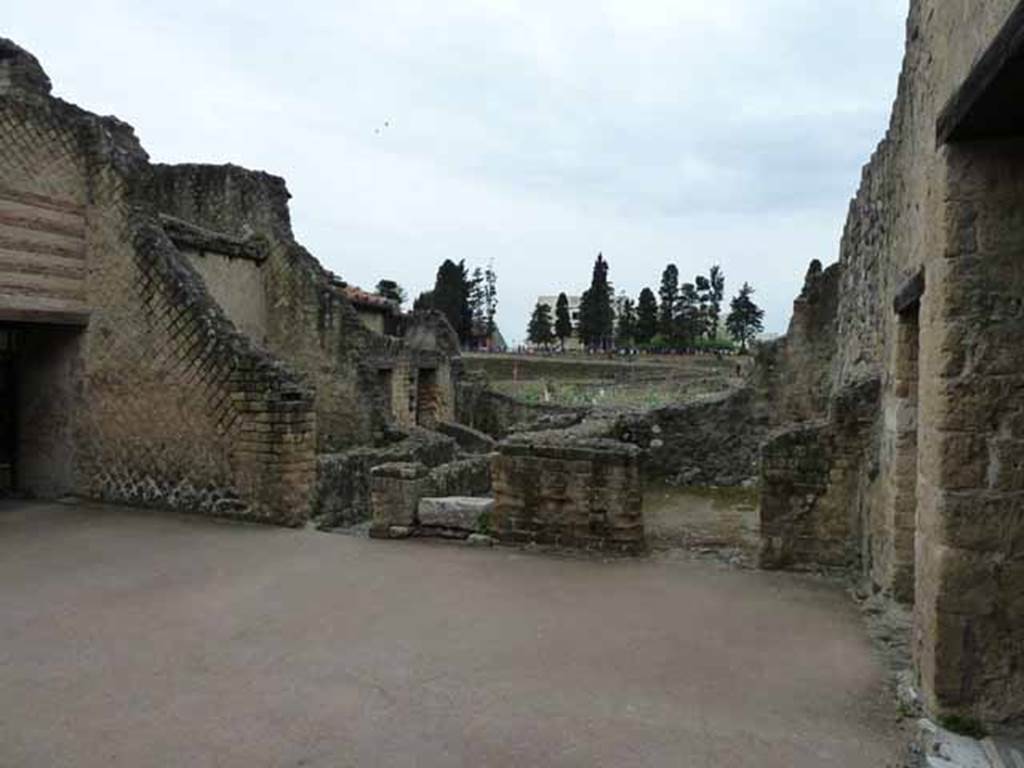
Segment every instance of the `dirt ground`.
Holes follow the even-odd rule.
[[[713,554],[734,564],[753,567],[757,564],[760,541],[759,499],[756,491],[732,488],[714,489],[680,488],[664,483],[652,483],[645,489],[644,512],[647,537],[652,549],[658,551],[684,548],[695,552]]]
[[[899,766],[902,742],[893,704],[858,611],[836,585],[812,578],[729,569],[717,563],[663,557],[606,562],[416,542],[381,542],[355,537],[232,524],[119,508],[4,502],[0,515],[0,766],[600,766],[857,767]]]

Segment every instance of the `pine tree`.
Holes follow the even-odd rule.
[[[749,342],[755,338],[757,334],[763,331],[763,323],[764,311],[753,302],[752,297],[755,291],[747,282],[743,286],[731,303],[731,311],[726,320],[726,328],[744,352],[747,350]]]
[[[712,296],[710,278],[698,274],[695,278],[695,287],[698,299],[698,305],[699,331],[698,338],[706,335],[710,327],[710,309]]]
[[[616,327],[616,343],[621,348],[631,348],[636,340],[637,322],[637,318],[636,309],[633,301],[628,298],[623,298],[619,304],[619,309]]]
[[[700,298],[695,285],[691,283],[686,283],[681,286],[678,307],[675,324],[675,339],[685,347],[692,347],[701,334],[702,324],[700,313]]]
[[[464,260],[457,264],[450,260],[445,260],[438,271],[433,292],[433,308],[445,315],[463,345],[468,344],[472,334],[472,309],[470,305],[470,294],[471,286]]]
[[[420,293],[414,301],[413,306],[413,311],[419,311],[434,310],[434,294],[432,290],[428,290]]]
[[[399,284],[393,280],[381,279],[376,286],[376,293],[390,300],[396,302],[400,307],[406,300],[406,296],[405,292]]]
[[[485,299],[484,273],[480,267],[476,267],[473,271],[469,283],[469,296],[468,300],[471,319],[471,342],[474,347],[478,347],[481,340],[488,338]]]
[[[720,266],[714,265],[709,269],[710,295],[709,318],[709,336],[713,340],[718,338],[721,321],[721,304],[724,299],[725,283],[725,276]]]
[[[484,272],[484,312],[486,320],[486,329],[488,338],[492,337],[497,330],[495,320],[496,312],[498,304],[497,289],[497,279],[496,272],[494,268],[493,261],[490,261]]]
[[[659,333],[668,338],[675,338],[677,331],[675,322],[678,309],[679,293],[679,270],[674,264],[669,264],[663,272],[659,292],[660,303],[659,310]]]
[[[566,340],[572,337],[573,329],[568,298],[564,292],[559,294],[556,305],[554,332],[560,343],[561,349],[564,353]]]
[[[637,322],[635,334],[637,343],[642,344],[649,343],[658,332],[658,306],[654,293],[648,288],[644,288],[640,293],[637,306]]]
[[[603,255],[599,253],[593,268],[591,287],[583,294],[580,310],[580,326],[579,331],[581,342],[589,349],[609,349],[612,343],[614,328],[614,312],[612,306],[612,288],[608,280],[608,263],[604,260]]]
[[[548,304],[537,303],[529,322],[527,331],[528,339],[532,344],[548,348],[555,338],[552,328],[551,308]]]

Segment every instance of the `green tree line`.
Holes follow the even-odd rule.
[[[743,352],[763,329],[764,311],[753,301],[754,289],[746,282],[732,300],[725,315],[726,277],[720,266],[714,264],[706,274],[696,275],[692,282],[680,282],[680,272],[675,264],[668,264],[662,274],[657,296],[648,286],[644,288],[635,301],[630,297],[615,298],[609,276],[609,264],[602,254],[598,254],[592,272],[590,286],[581,297],[577,333],[582,346],[593,351],[638,347],[671,351],[703,349],[732,349],[735,343]],[[557,343],[563,348],[574,332],[567,294],[561,292],[554,308],[540,303],[534,309],[528,325],[528,339],[533,344],[547,348]],[[723,338],[723,329],[729,338]]]

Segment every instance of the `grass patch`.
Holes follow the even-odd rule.
[[[481,512],[477,519],[476,528],[479,533],[490,535],[493,531],[493,525],[492,514],[490,510]]]
[[[491,384],[494,390],[528,404],[547,404],[572,407],[601,407],[619,409],[637,409],[648,410],[691,401],[695,398],[724,391],[729,384],[717,376],[686,380],[666,380],[629,383],[582,381],[502,381]]]
[[[984,738],[988,735],[988,731],[981,722],[975,719],[958,715],[949,715],[941,718],[939,722],[941,726],[947,730],[959,735],[980,740]]]

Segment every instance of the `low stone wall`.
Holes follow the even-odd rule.
[[[474,456],[437,466],[430,471],[431,494],[439,497],[478,496],[490,494],[492,488],[491,465],[491,455]]]
[[[613,431],[615,437],[638,446],[646,451],[645,469],[648,475],[683,485],[708,486],[736,486],[756,482],[759,472],[761,442],[767,437],[769,420],[761,399],[753,389],[743,389],[682,406],[675,406],[621,417]]]
[[[875,425],[880,383],[869,381],[848,390],[835,402],[829,419],[803,425],[778,434],[764,444],[762,451],[761,502],[762,567],[772,569],[820,567],[843,568],[857,566],[861,557],[861,540],[864,535],[863,494],[861,490],[875,472],[870,461],[870,436]]]
[[[561,406],[525,403],[491,390],[484,379],[469,379],[459,384],[457,394],[457,422],[484,433],[495,439],[503,439],[515,431],[566,427],[579,422],[586,416],[586,410]]]
[[[491,455],[479,455],[447,463],[431,468],[420,462],[395,462],[374,466],[369,473],[370,500],[373,520],[371,535],[383,538],[390,537],[392,528],[415,529],[419,524],[417,511],[420,500],[425,498],[487,496],[491,490]]]
[[[348,526],[368,520],[372,515],[370,471],[380,465],[407,462],[419,463],[428,468],[452,462],[458,449],[453,439],[425,430],[412,430],[406,438],[382,447],[364,447],[337,454],[322,454],[317,457],[317,478],[314,505],[314,518],[320,527],[327,528]]]
[[[640,448],[611,440],[568,440],[523,436],[502,443],[492,465],[495,498],[494,533],[501,542],[517,544],[537,544],[634,554],[646,551],[643,512],[643,493]]]
[[[464,425],[450,422],[441,422],[436,426],[437,431],[455,440],[461,450],[474,454],[485,454],[493,452],[497,443],[492,437],[480,431]]]

